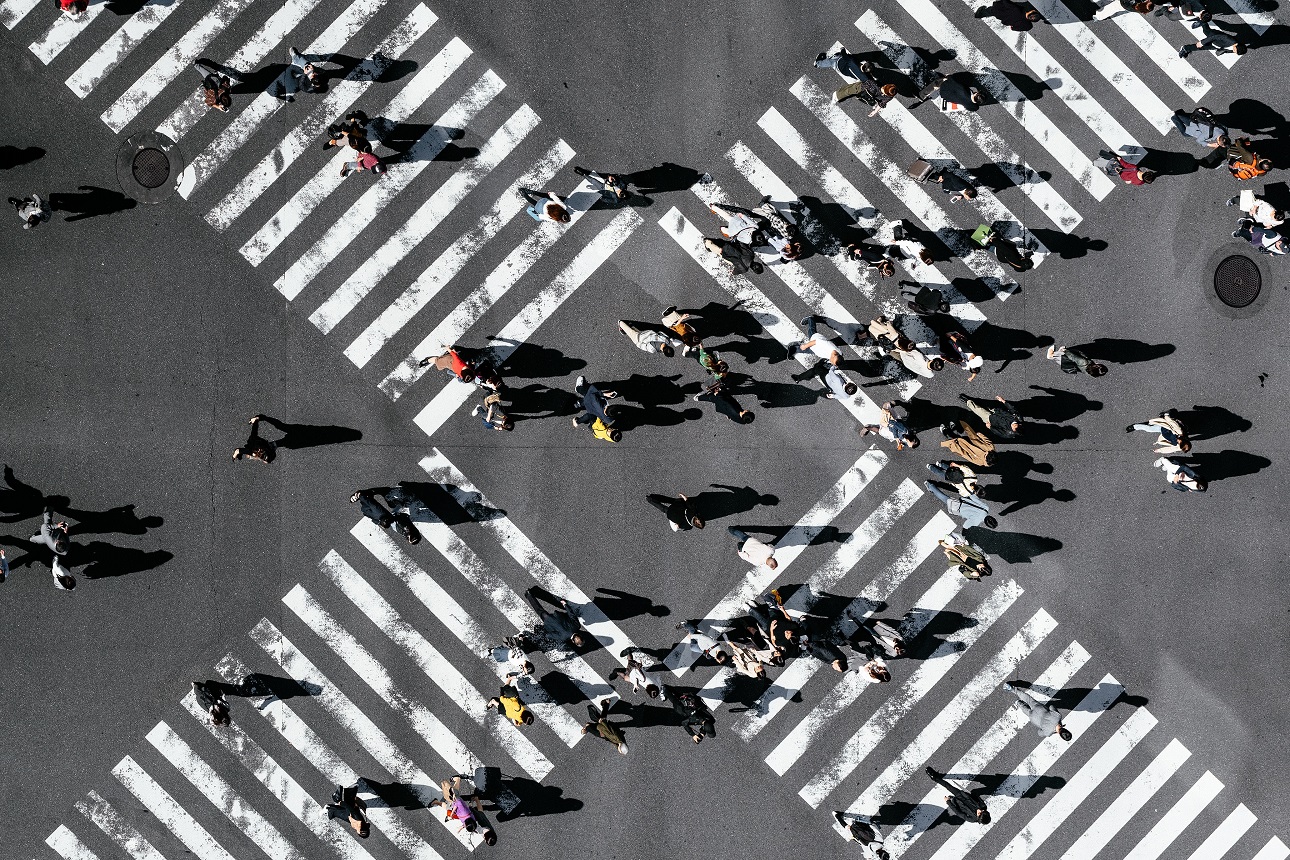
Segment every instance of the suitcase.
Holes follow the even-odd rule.
[[[922,182],[926,181],[934,170],[933,166],[921,158],[914,161],[908,169],[908,173],[915,181]]]

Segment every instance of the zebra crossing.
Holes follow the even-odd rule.
[[[601,194],[591,179],[561,189],[559,175],[574,161],[575,149],[544,126],[541,117],[460,39],[446,30],[429,6],[415,0],[353,0],[326,15],[318,0],[204,2],[200,0],[148,0],[134,15],[103,15],[105,3],[95,2],[76,20],[29,0],[0,0],[0,20],[118,135],[154,129],[176,141],[188,160],[178,191],[260,273],[356,366],[368,373],[392,400],[414,397],[415,423],[432,436],[469,398],[470,386],[427,381],[419,359],[458,341],[480,338],[471,331],[483,321],[499,335],[488,346],[500,364],[589,279],[644,221],[632,210],[591,213]],[[370,141],[397,153],[381,177],[342,177],[346,151],[315,152],[328,126],[358,108],[371,116]],[[312,60],[339,68],[325,93],[282,99],[291,89],[284,56],[293,44]],[[208,58],[240,78],[229,115],[206,109],[192,65],[199,58]],[[566,200],[571,222],[533,224],[518,188],[552,185]],[[490,269],[480,265],[486,254],[502,261]],[[239,45],[232,33],[250,33]]]

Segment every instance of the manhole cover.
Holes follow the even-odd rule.
[[[131,169],[134,179],[145,188],[154,189],[164,184],[170,179],[170,162],[167,154],[159,149],[149,147],[138,150],[133,160]]]
[[[1261,272],[1253,260],[1240,254],[1224,258],[1217,266],[1214,275],[1214,287],[1216,295],[1225,305],[1235,308],[1244,308],[1254,302],[1261,290]]]

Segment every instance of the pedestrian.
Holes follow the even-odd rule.
[[[645,499],[649,504],[665,513],[673,531],[696,529],[704,529],[705,521],[698,515],[688,497],[679,493],[677,498],[656,494],[648,494]]]
[[[326,80],[317,64],[321,60],[312,60],[293,46],[289,48],[287,73],[284,80],[284,85],[278,97],[288,102],[293,102],[295,93],[300,92],[313,94],[325,92],[327,88]]]
[[[642,351],[653,353],[661,353],[667,357],[673,357],[676,349],[686,346],[677,337],[653,324],[635,321],[618,320],[619,328]]]
[[[974,470],[966,464],[955,461],[940,460],[927,465],[927,469],[934,475],[950,485],[962,496],[969,496],[976,495],[980,489],[980,485]]]
[[[54,522],[52,509],[46,508],[43,513],[41,529],[38,533],[30,537],[30,541],[47,547],[52,554],[50,559],[52,576],[56,587],[61,590],[73,590],[77,584],[64,562],[70,549],[69,527],[66,521]],[[8,565],[6,560],[3,568],[7,571]]]
[[[534,715],[520,697],[518,686],[519,673],[507,673],[506,682],[501,685],[498,696],[489,699],[486,704],[486,710],[496,710],[512,722],[515,726],[520,727],[532,725],[534,721]]]
[[[729,371],[728,364],[720,358],[716,351],[700,345],[697,350],[696,358],[701,367],[710,373],[715,382],[720,382],[726,377]]]
[[[867,334],[880,346],[895,346],[906,349],[913,349],[913,343],[895,326],[894,322],[884,315],[880,315],[868,323],[866,330]]]
[[[822,663],[830,666],[836,671],[842,673],[848,670],[848,661],[838,646],[834,632],[828,622],[817,616],[804,616],[799,623],[804,626],[805,630],[801,638],[802,647],[813,657]]]
[[[967,579],[979,581],[982,577],[993,574],[987,556],[981,548],[967,541],[965,537],[955,531],[937,541],[950,563],[956,565],[959,572]]]
[[[660,667],[652,665],[651,670],[646,670],[641,659],[641,654],[633,646],[629,646],[620,652],[620,656],[626,659],[624,666],[613,669],[607,679],[611,684],[620,678],[627,680],[632,686],[634,694],[638,694],[643,690],[649,698],[654,699],[661,696],[666,699],[663,686],[655,671]]]
[[[74,20],[79,20],[86,12],[88,8],[88,0],[56,0],[57,4],[63,13],[68,17]]]
[[[863,243],[848,244],[846,251],[850,258],[863,263],[875,270],[880,278],[886,278],[895,274],[895,264],[893,259],[886,254],[886,249]]]
[[[1190,452],[1191,444],[1175,410],[1167,410],[1155,418],[1150,419],[1145,423],[1135,423],[1126,427],[1126,432],[1141,431],[1157,434],[1153,444],[1155,453],[1167,455]]]
[[[941,353],[944,360],[957,366],[968,372],[968,382],[975,380],[984,364],[984,357],[974,352],[971,344],[966,334],[956,331],[949,331],[943,337],[943,346]]]
[[[683,355],[687,355],[702,344],[698,331],[688,322],[694,318],[692,314],[680,312],[676,306],[669,306],[663,313],[661,320],[662,324],[684,344]]]
[[[902,657],[906,652],[906,644],[900,633],[884,621],[872,621],[857,617],[849,609],[843,618],[849,618],[856,623],[857,627],[850,640],[852,647],[870,659],[877,657],[879,650],[888,657],[897,658]]]
[[[765,665],[762,661],[757,650],[729,637],[728,633],[723,635],[723,641],[720,647],[729,652],[729,663],[737,673],[745,676],[759,679],[765,677]]]
[[[747,613],[756,623],[770,648],[771,656],[777,665],[781,665],[786,657],[795,655],[801,646],[804,630],[802,624],[785,610],[780,601],[778,591],[772,590],[769,594],[763,595],[760,602],[754,601],[746,604]]]
[[[1272,205],[1264,198],[1256,196],[1252,190],[1242,190],[1239,194],[1227,200],[1225,205],[1236,206],[1259,226],[1268,229],[1273,229],[1284,223],[1284,213]]]
[[[428,356],[421,359],[418,363],[419,367],[433,366],[437,370],[450,372],[462,382],[472,382],[476,376],[476,368],[474,362],[467,359],[460,353],[460,347],[444,345],[440,348],[444,350],[439,356]]]
[[[674,694],[672,701],[674,710],[682,719],[681,726],[690,736],[695,744],[701,743],[704,738],[712,738],[716,736],[715,727],[715,719],[706,706],[694,694],[687,692]]]
[[[829,399],[852,398],[858,391],[858,386],[840,371],[841,356],[828,339],[816,335],[813,317],[808,317],[808,340],[798,344],[795,350],[790,350],[790,355],[797,351],[810,352],[817,356],[817,360],[809,372],[819,378],[823,386],[824,396]]]
[[[608,411],[608,400],[618,396],[616,391],[605,391],[597,386],[588,383],[585,376],[579,376],[575,383],[575,395],[579,398],[584,411],[583,415],[571,419],[574,428],[592,424],[598,417],[603,423],[607,427],[613,427],[613,420]]]
[[[1107,175],[1116,177],[1128,184],[1136,186],[1153,183],[1157,175],[1155,171],[1143,168],[1120,155],[1109,150],[1101,150],[1098,157],[1094,162],[1095,166],[1101,168]]]
[[[332,802],[325,805],[325,812],[329,820],[344,818],[360,838],[367,838],[370,834],[370,824],[366,812],[367,804],[358,795],[358,785],[346,786],[337,785],[332,796]],[[438,803],[437,799],[430,802],[432,806]]]
[[[984,236],[983,243],[994,255],[999,260],[1018,272],[1024,272],[1034,268],[1033,254],[1030,250],[1023,247],[1016,241],[1010,241],[1003,238],[996,230],[990,229]]]
[[[978,466],[989,467],[993,465],[995,458],[995,447],[993,441],[965,421],[961,421],[954,425],[946,424],[941,427],[942,434],[947,437],[940,445],[947,448],[960,457]]]
[[[712,402],[716,410],[736,423],[749,424],[754,420],[754,414],[751,410],[743,409],[736,399],[731,395],[728,383],[720,381],[695,395],[692,399],[697,402],[702,401]]]
[[[871,819],[866,820],[856,815],[838,810],[833,812],[834,819],[843,830],[845,838],[860,845],[863,857],[867,860],[889,860],[889,855],[882,847],[884,838],[877,826]]]
[[[800,258],[805,250],[800,231],[795,221],[789,218],[800,218],[802,203],[796,199],[783,205],[787,214],[775,206],[768,195],[752,211],[759,219],[759,223],[766,243],[775,251],[779,253],[781,262],[790,262]]]
[[[745,561],[755,566],[764,566],[771,570],[778,569],[778,562],[774,557],[774,547],[750,536],[745,532],[731,525],[727,530],[737,541],[737,554]]]
[[[1207,482],[1198,475],[1192,466],[1182,462],[1178,458],[1168,457],[1159,457],[1152,465],[1164,471],[1167,481],[1174,489],[1185,492],[1207,492]]]
[[[939,93],[941,110],[947,110],[950,104],[965,108],[969,106],[980,105],[982,100],[979,90],[974,86],[963,83],[953,76],[934,71],[931,78],[926,85],[921,88],[915,101],[911,103],[911,109]]]
[[[1202,0],[1164,0],[1156,3],[1156,8],[1153,13],[1156,16],[1168,16],[1172,17],[1171,13],[1177,12],[1179,19],[1185,21],[1189,19],[1201,21],[1208,21],[1212,20],[1212,14],[1206,9]]]
[[[478,814],[483,808],[482,798],[485,792],[479,788],[480,783],[485,782],[488,767],[477,767],[474,782],[461,775],[454,775],[440,782],[442,801],[433,798],[429,804],[432,808],[441,805],[445,811],[445,821],[454,820],[463,822],[460,830],[479,834],[484,844],[491,846],[496,844],[496,834]],[[475,823],[473,827],[467,826],[467,821]],[[499,803],[497,808],[502,808]]]
[[[48,204],[38,195],[34,193],[28,197],[19,199],[14,197],[8,198],[8,202],[15,207],[18,216],[23,222],[23,229],[31,229],[46,221],[50,220],[51,216]]]
[[[866,342],[870,336],[865,326],[858,323],[848,323],[825,316],[810,315],[801,319],[800,324],[804,327],[808,341],[816,338],[818,333],[818,326],[821,324],[830,326],[847,345],[860,345]],[[791,344],[788,348],[788,354],[790,358],[794,357],[799,349],[799,345]]]
[[[359,503],[361,513],[380,528],[385,529],[391,526],[395,520],[395,516],[376,500],[376,491],[372,489],[354,491],[350,498],[351,503]]]
[[[942,169],[928,177],[930,181],[940,184],[942,192],[950,195],[950,203],[957,202],[961,200],[972,200],[976,198],[978,193],[975,187],[956,173],[946,169]]]
[[[455,821],[461,822],[456,832],[476,833],[479,825],[471,805],[464,799],[453,792],[445,792],[444,799],[436,798],[429,801],[430,808],[442,808],[444,812],[444,822]]]
[[[763,264],[757,260],[755,254],[750,246],[736,240],[708,238],[703,239],[704,249],[725,261],[736,275],[751,271],[755,274],[761,274],[764,270]]]
[[[685,631],[686,635],[677,645],[694,657],[690,667],[690,671],[697,671],[699,657],[705,656],[710,658],[719,665],[725,665],[730,662],[730,656],[722,647],[722,643],[700,630],[697,621],[690,620],[677,623],[676,630]]]
[[[9,572],[9,566],[5,550],[0,549],[0,583],[6,582]]]
[[[546,192],[520,187],[518,191],[530,205],[524,210],[536,222],[549,221],[559,223],[567,223],[571,222],[571,216],[564,201],[552,192]]]
[[[527,659],[525,648],[526,637],[521,633],[505,637],[502,646],[493,649],[494,659],[500,664],[505,664],[511,671],[506,676],[513,674],[519,677],[531,677],[535,672],[535,665]]]
[[[1257,224],[1251,219],[1246,218],[1238,221],[1237,229],[1231,234],[1233,238],[1243,239],[1250,243],[1258,252],[1276,256],[1280,256],[1290,253],[1290,246],[1278,231],[1265,228]]]
[[[906,339],[888,349],[887,353],[889,357],[898,362],[909,371],[919,376],[931,378],[944,367],[944,359],[939,355],[928,355],[923,348],[932,346],[926,343],[912,344]]]
[[[278,422],[261,415],[255,415],[250,420],[251,431],[246,442],[243,446],[235,449],[231,458],[236,461],[247,458],[268,464],[272,463],[276,456],[277,442],[264,439],[259,436],[259,425],[262,420],[277,426]]]
[[[1230,134],[1227,128],[1217,123],[1213,113],[1205,108],[1199,107],[1189,113],[1177,109],[1170,120],[1180,134],[1191,139],[1201,146],[1213,151],[1199,162],[1202,166],[1212,169],[1222,164],[1231,141]]]
[[[894,98],[898,91],[894,84],[880,84],[872,75],[872,64],[865,62],[857,62],[854,57],[847,52],[844,46],[840,46],[831,54],[819,53],[814,61],[815,68],[833,68],[849,81],[848,85],[833,92],[832,102],[839,103],[854,96],[872,107],[868,117],[874,116]]]
[[[917,436],[908,425],[908,413],[903,404],[888,401],[882,404],[880,411],[880,425],[861,425],[858,431],[862,437],[873,434],[877,434],[894,442],[897,451],[916,448],[921,444]]]
[[[947,494],[936,484],[930,481],[925,481],[924,486],[944,507],[951,516],[961,517],[965,528],[983,525],[992,529],[997,527],[997,520],[991,515],[988,504],[977,495],[964,496],[957,494],[951,496]]]
[[[985,825],[990,823],[990,817],[985,803],[975,796],[951,784],[944,779],[944,775],[937,772],[929,765],[925,770],[926,774],[935,782],[947,789],[951,793],[944,798],[951,814],[956,816],[966,821]]]
[[[753,247],[766,244],[757,218],[753,212],[733,205],[713,203],[709,205],[709,210],[727,223],[719,230],[725,238]]]
[[[1194,44],[1188,43],[1181,46],[1178,53],[1180,58],[1187,58],[1192,51],[1211,48],[1216,55],[1230,53],[1238,56],[1246,53],[1248,47],[1240,39],[1237,34],[1223,30],[1211,21],[1198,20],[1192,23],[1192,28],[1201,30],[1202,38]]]
[[[367,127],[369,120],[364,111],[356,110],[348,115],[342,124],[333,124],[328,127],[328,138],[323,144],[323,150],[333,147],[338,147],[344,144],[357,151],[361,152],[371,148],[368,139]]]
[[[1022,418],[1013,406],[1001,396],[996,396],[995,402],[977,400],[962,392],[958,397],[973,414],[982,420],[988,430],[1002,439],[1014,439],[1019,436],[1023,426]]]
[[[1014,681],[1003,683],[1004,690],[1013,694],[1016,698],[1014,706],[1026,714],[1031,724],[1036,727],[1039,736],[1044,739],[1053,734],[1059,735],[1063,741],[1070,742],[1073,734],[1063,725],[1058,710],[1049,704],[1041,704],[1025,691],[1017,688],[1021,681]]]
[[[1249,138],[1235,138],[1229,145],[1227,151],[1227,160],[1229,172],[1239,181],[1244,181],[1256,178],[1269,172],[1273,166],[1271,159],[1261,157],[1250,148],[1252,144]]]
[[[587,705],[589,720],[582,728],[582,734],[594,733],[604,740],[614,744],[621,755],[628,755],[629,749],[622,730],[608,721],[609,712],[615,701],[607,698],[600,701],[599,706],[592,704]]]
[[[992,4],[977,8],[974,15],[978,19],[990,17],[998,18],[999,22],[1014,31],[1027,31],[1033,28],[1033,24],[1042,20],[1039,12],[1027,4],[1018,3],[1013,0],[995,0]]]
[[[410,545],[416,545],[421,541],[422,537],[411,517],[413,506],[424,509],[424,503],[400,481],[396,487],[373,488],[372,492],[383,497],[394,515],[394,529],[407,540]]]
[[[1125,12],[1135,13],[1145,15],[1153,11],[1155,4],[1152,0],[1111,0],[1094,14],[1094,20],[1105,20]]]
[[[473,416],[480,417],[483,424],[487,429],[509,432],[514,429],[514,420],[502,411],[500,405],[501,395],[495,392],[485,397],[483,405],[476,405],[472,411]]]
[[[1076,374],[1083,372],[1094,377],[1104,376],[1107,372],[1107,367],[1090,359],[1077,349],[1072,347],[1052,345],[1048,347],[1046,357],[1050,360],[1057,361],[1063,373]]]
[[[582,624],[575,609],[563,598],[558,599],[559,609],[552,611],[543,606],[539,599],[535,588],[531,587],[524,592],[524,597],[540,619],[542,633],[548,636],[563,648],[567,643],[575,648],[581,648],[586,644],[588,636],[582,629]]]
[[[370,171],[373,175],[382,176],[386,171],[386,167],[379,157],[375,155],[369,143],[366,149],[358,152],[354,160],[345,162],[342,166],[340,173],[342,178],[359,171]]]
[[[902,280],[897,284],[901,287],[900,296],[904,299],[909,310],[920,316],[926,316],[938,313],[949,313],[950,305],[941,290],[918,283],[914,281]]]
[[[574,165],[573,169],[576,174],[600,186],[600,192],[602,197],[612,202],[619,202],[626,201],[631,195],[629,187],[631,183],[624,175],[599,172]]]
[[[211,726],[225,726],[231,723],[229,704],[217,681],[194,681],[191,685],[193,693],[197,703],[208,716]]]
[[[232,106],[231,91],[234,82],[229,69],[218,65],[207,59],[202,58],[195,61],[193,66],[202,77],[203,97],[207,108],[228,112]]]

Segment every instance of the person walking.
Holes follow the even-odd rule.
[[[947,438],[939,444],[955,454],[975,465],[988,468],[993,465],[995,457],[995,447],[993,441],[983,433],[977,430],[965,421],[959,421],[956,425],[946,424],[941,427],[942,434]]]
[[[57,0],[57,4],[62,12],[70,19],[79,21],[86,14],[88,7],[88,0]]]
[[[931,348],[931,344],[921,343],[915,345],[906,340],[891,347],[887,351],[888,356],[916,375],[926,378],[931,378],[944,368],[944,359],[938,355],[929,355],[924,351],[923,347]]]
[[[849,323],[826,316],[810,315],[801,319],[800,324],[804,327],[808,341],[817,338],[819,324],[826,325],[833,329],[845,344],[858,346],[865,343],[870,336],[866,327],[857,322]],[[790,358],[795,356],[800,347],[795,344],[790,344],[787,349]]]
[[[665,513],[673,531],[696,529],[702,530],[705,526],[705,522],[697,513],[692,503],[686,495],[680,494],[675,498],[658,494],[648,494],[645,499],[650,505]]]
[[[934,475],[950,485],[962,496],[969,496],[976,495],[980,488],[976,473],[971,467],[962,462],[941,460],[927,465],[927,469]]]
[[[959,788],[946,781],[943,775],[934,770],[931,766],[926,766],[925,773],[936,783],[942,786],[950,792],[944,799],[951,814],[968,822],[972,822],[984,825],[990,823],[990,816],[985,803],[974,795]]]
[[[687,355],[702,345],[699,333],[689,321],[694,319],[693,314],[680,312],[676,306],[670,306],[664,310],[661,319],[662,324],[684,344],[683,355]]]
[[[1150,419],[1145,423],[1135,423],[1126,427],[1126,432],[1142,431],[1157,434],[1153,444],[1153,452],[1164,455],[1186,453],[1191,450],[1191,443],[1179,419],[1175,410],[1167,410],[1155,418]]]
[[[941,290],[918,283],[914,281],[902,280],[898,284],[901,288],[900,294],[908,309],[919,316],[928,316],[940,313],[949,313],[950,305]]]
[[[839,72],[850,83],[834,91],[832,100],[835,104],[855,96],[873,108],[867,116],[873,117],[897,95],[897,87],[893,84],[880,84],[872,74],[873,66],[867,62],[857,62],[854,57],[847,52],[842,45],[831,54],[819,53],[814,61],[814,67],[819,68],[832,68]]]
[[[624,735],[621,729],[609,722],[608,717],[613,704],[617,701],[606,698],[600,701],[599,705],[591,704],[587,706],[589,721],[582,727],[582,735],[593,733],[602,739],[615,745],[619,754],[626,755],[630,752]]]
[[[1059,735],[1063,741],[1070,742],[1073,734],[1062,724],[1059,712],[1050,704],[1041,704],[1027,692],[1018,688],[1021,681],[1014,681],[1003,683],[1003,689],[1013,694],[1016,700],[1012,705],[1021,710],[1036,729],[1039,737],[1045,738],[1053,734]]]
[[[477,767],[473,781],[461,775],[457,775],[441,780],[440,784],[442,799],[432,799],[428,806],[444,808],[445,821],[454,820],[462,822],[461,830],[472,833],[478,833],[484,844],[489,846],[496,845],[496,834],[478,813],[482,811],[485,792],[478,786],[485,781],[486,774],[490,769],[486,767]],[[474,826],[466,824],[470,821]],[[496,808],[502,808],[500,804]]]
[[[754,414],[751,410],[743,409],[730,392],[730,386],[724,381],[719,381],[696,394],[692,399],[697,402],[712,402],[717,412],[721,413],[736,423],[749,424],[754,420]]]
[[[276,457],[276,442],[262,438],[259,434],[259,425],[262,420],[274,424],[278,423],[262,415],[256,415],[251,418],[249,422],[251,429],[246,443],[233,451],[232,459],[236,461],[246,458],[258,461],[270,465]]]
[[[548,221],[558,223],[570,223],[571,216],[564,201],[552,192],[546,192],[520,187],[518,191],[530,205],[524,210],[536,222]]]
[[[1212,169],[1216,168],[1222,164],[1227,154],[1227,150],[1231,142],[1230,133],[1227,128],[1217,123],[1213,113],[1205,108],[1199,106],[1190,113],[1178,109],[1170,118],[1176,130],[1185,137],[1191,139],[1201,146],[1213,151],[1200,161],[1201,166]]]
[[[917,436],[908,425],[908,412],[903,404],[888,401],[883,403],[880,409],[880,425],[861,425],[857,430],[862,437],[873,434],[879,435],[894,442],[897,451],[919,447],[920,442]]]
[[[368,171],[375,175],[383,175],[386,171],[385,165],[381,160],[372,150],[369,143],[366,149],[359,151],[353,160],[344,162],[339,174],[343,178],[359,171]]]
[[[325,805],[324,812],[329,820],[344,819],[361,839],[370,836],[370,824],[366,812],[367,804],[358,795],[358,785],[356,783],[348,787],[337,785],[332,796],[332,802]],[[440,801],[436,800],[431,801],[432,806]]]
[[[1249,138],[1235,138],[1229,145],[1227,151],[1227,163],[1229,171],[1237,181],[1245,181],[1260,177],[1269,172],[1274,167],[1271,159],[1261,157],[1251,148],[1253,144]]]
[[[1016,409],[1001,396],[996,396],[997,406],[994,402],[977,400],[964,393],[960,393],[960,399],[972,413],[982,420],[988,430],[1003,439],[1015,439],[1020,435],[1024,422]]]
[[[421,359],[418,363],[419,367],[433,366],[437,370],[449,372],[463,382],[473,382],[476,376],[476,368],[474,362],[468,360],[462,355],[457,346],[443,345],[444,352],[437,356],[428,356]]]
[[[925,481],[924,486],[944,507],[951,516],[961,517],[965,528],[983,525],[992,529],[998,526],[997,520],[991,515],[988,504],[978,496],[947,495],[936,483]]]
[[[994,255],[1000,262],[1004,263],[1017,272],[1023,272],[1028,271],[1034,267],[1033,252],[1014,241],[1010,241],[1002,237],[998,231],[991,229],[984,236],[983,243]]]
[[[231,91],[235,76],[227,67],[220,66],[205,58],[194,61],[194,69],[202,76],[203,98],[206,108],[228,113],[232,104]]]
[[[618,320],[619,328],[640,350],[651,353],[661,353],[668,358],[674,356],[676,348],[684,349],[685,345],[681,340],[656,325],[638,321]]]
[[[778,562],[774,557],[774,547],[752,537],[745,532],[731,525],[727,530],[737,541],[737,553],[741,559],[756,567],[763,566],[771,570],[778,569]]]
[[[1100,150],[1098,158],[1094,160],[1094,165],[1103,170],[1107,175],[1116,177],[1130,185],[1139,186],[1153,183],[1157,175],[1155,171],[1143,168],[1120,155],[1109,150]]]
[[[333,124],[328,127],[328,137],[323,144],[323,150],[333,147],[339,147],[346,144],[356,151],[362,152],[370,147],[368,136],[367,127],[369,120],[364,111],[356,110],[346,116],[344,123]]]
[[[1193,21],[1212,21],[1212,15],[1201,0],[1162,0],[1162,2],[1156,2],[1156,8],[1153,13],[1156,16],[1173,17],[1173,13],[1177,13],[1179,20],[1189,23]]]
[[[1230,198],[1226,202],[1226,206],[1238,206],[1241,212],[1245,214],[1259,226],[1266,229],[1273,229],[1283,224],[1285,219],[1285,214],[1262,197],[1256,196],[1252,190],[1242,190],[1239,194]]]
[[[510,416],[503,412],[500,405],[501,395],[495,392],[486,396],[482,405],[476,405],[472,411],[472,415],[480,418],[485,428],[497,431],[511,432],[514,428],[514,421]]]
[[[598,186],[603,199],[616,203],[625,201],[631,197],[630,187],[631,182],[624,174],[607,173],[591,170],[575,165],[573,169],[576,174]]]
[[[756,257],[754,252],[750,246],[737,240],[709,238],[705,237],[703,243],[705,250],[726,262],[733,274],[739,275],[749,271],[760,275],[764,270],[764,266]]]
[[[565,598],[559,598],[558,603],[560,608],[553,611],[546,608],[539,599],[536,588],[531,587],[524,592],[525,600],[539,617],[543,632],[561,647],[571,645],[575,648],[581,648],[586,644],[588,636],[582,629],[582,623],[575,610]]]
[[[1107,367],[1090,359],[1077,349],[1072,347],[1052,345],[1047,348],[1046,359],[1056,361],[1063,372],[1069,374],[1078,374],[1082,372],[1094,377],[1104,376],[1107,372]]]
[[[51,216],[48,203],[38,195],[33,193],[29,197],[21,198],[9,197],[8,202],[13,205],[18,216],[23,222],[23,229],[31,229],[45,222],[50,220]]]
[[[9,564],[7,559],[5,550],[0,549],[0,584],[6,581],[9,574]]]
[[[585,376],[579,376],[575,383],[575,395],[579,398],[584,411],[583,415],[571,419],[574,428],[592,424],[596,419],[601,419],[605,426],[613,427],[613,420],[608,411],[608,400],[618,396],[616,391],[604,391],[597,386],[588,383]]]
[[[951,104],[964,108],[979,106],[983,101],[979,89],[975,86],[963,83],[955,76],[933,71],[933,77],[920,91],[916,100],[910,104],[911,109],[935,95],[939,95],[941,111],[948,110]]]
[[[780,666],[786,657],[796,655],[801,646],[804,635],[804,629],[801,623],[787,612],[780,601],[778,591],[773,590],[758,601],[750,601],[745,607],[749,617],[759,626],[759,631],[769,645],[771,661]],[[754,647],[761,644],[753,642]]]
[[[984,364],[984,358],[975,352],[966,334],[956,331],[949,331],[943,337],[942,357],[948,362],[961,368],[968,373],[968,382],[974,381]]]
[[[871,621],[863,617],[857,617],[851,609],[843,615],[856,623],[856,629],[849,640],[852,647],[868,659],[873,659],[879,656],[879,650],[888,657],[895,658],[903,657],[906,652],[906,643],[898,631],[884,621]]]
[[[1094,14],[1094,20],[1107,20],[1125,12],[1135,13],[1145,15],[1153,11],[1155,7],[1153,0],[1110,0]]]
[[[1187,58],[1192,52],[1197,50],[1212,49],[1216,55],[1222,55],[1228,53],[1239,56],[1245,54],[1248,47],[1242,42],[1237,34],[1222,29],[1212,21],[1202,20],[1196,20],[1190,25],[1195,29],[1200,29],[1201,37],[1195,44],[1187,43],[1181,46],[1178,53],[1180,58]]]
[[[715,719],[705,704],[694,694],[686,692],[672,694],[672,702],[674,710],[681,718],[681,726],[697,745],[707,738],[716,737],[715,726]]]
[[[607,679],[611,684],[621,678],[627,680],[632,686],[633,693],[638,694],[643,690],[649,698],[655,699],[661,696],[666,700],[663,686],[657,675],[645,669],[639,653],[634,647],[630,646],[620,651],[620,656],[627,659],[624,666],[613,669]]]
[[[1243,239],[1251,244],[1257,252],[1277,256],[1281,256],[1290,253],[1290,246],[1278,231],[1265,228],[1257,224],[1251,219],[1246,218],[1239,221],[1236,230],[1231,234],[1233,238]]]
[[[1184,492],[1207,492],[1207,482],[1199,476],[1191,466],[1174,457],[1159,457],[1152,465],[1162,470],[1165,474],[1168,484],[1175,489]]]
[[[29,538],[31,542],[45,546],[52,554],[50,559],[52,576],[56,587],[61,590],[73,590],[77,583],[64,562],[70,549],[69,527],[66,521],[54,522],[52,509],[46,507],[43,513],[40,531]],[[7,575],[8,566],[7,560],[3,565]]]
[[[505,683],[501,685],[498,696],[489,699],[486,703],[486,710],[496,710],[512,722],[515,726],[520,727],[532,725],[535,719],[533,714],[520,697],[518,686],[519,673],[508,673]]]
[[[886,315],[879,315],[868,323],[866,330],[867,334],[880,346],[896,346],[904,348],[912,348],[913,344],[895,325]]]
[[[979,19],[991,17],[998,19],[1000,23],[1014,31],[1027,31],[1033,28],[1033,24],[1041,21],[1042,17],[1038,11],[1027,4],[1019,3],[1014,0],[995,0],[989,5],[977,8],[973,16]]]
[[[289,48],[287,73],[283,81],[283,86],[278,97],[287,102],[293,102],[295,94],[299,92],[314,94],[325,92],[327,88],[327,81],[318,65],[319,61],[303,54],[294,46]]]
[[[987,555],[977,546],[969,542],[961,534],[954,532],[938,540],[938,544],[951,564],[956,565],[959,572],[967,579],[978,581],[983,577],[992,574]]]
[[[709,635],[701,631],[696,620],[688,620],[675,624],[676,629],[686,634],[677,645],[693,656],[693,661],[690,666],[690,672],[697,671],[700,657],[708,657],[719,665],[726,665],[730,660],[730,656],[723,648],[723,644]]]
[[[210,681],[193,681],[191,686],[196,702],[207,715],[212,726],[224,726],[229,725],[231,721],[229,704],[218,683]]]
[[[348,500],[352,503],[358,502],[362,514],[377,525],[381,529],[389,528],[395,521],[395,516],[376,500],[376,493],[374,489],[356,490]]]
[[[854,243],[847,246],[846,253],[853,260],[863,263],[874,270],[880,278],[887,278],[895,274],[895,261],[886,253],[887,249],[864,243]]]
[[[947,169],[941,169],[928,177],[928,181],[940,184],[942,193],[950,195],[950,202],[954,203],[963,200],[974,200],[978,195],[977,189],[969,182],[954,172]]]
[[[369,491],[374,495],[379,495],[384,498],[394,516],[393,528],[412,545],[417,545],[423,538],[411,517],[414,504],[423,510],[424,505],[416,495],[408,490],[401,481],[398,486],[391,487],[373,488]]]
[[[849,841],[859,843],[864,860],[890,860],[890,855],[882,848],[884,837],[875,822],[857,815],[839,810],[834,810],[833,816],[838,825],[843,829],[845,838]]]

